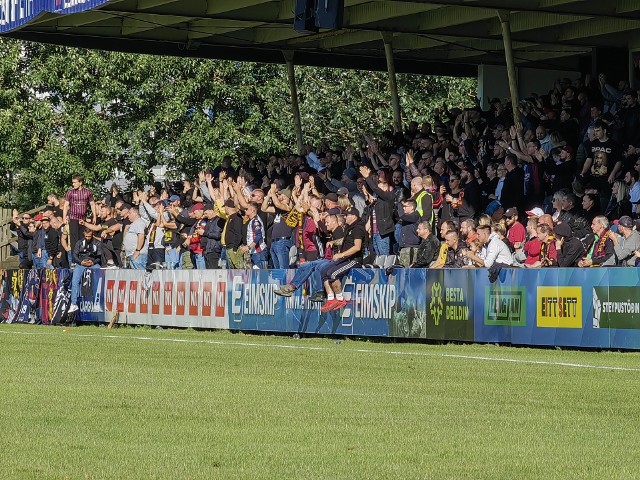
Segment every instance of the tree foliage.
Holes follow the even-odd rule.
[[[192,175],[204,166],[216,164],[223,156],[244,154],[258,158],[294,148],[295,138],[286,71],[284,65],[275,65],[128,54],[77,49],[2,39],[0,46],[0,204],[25,208],[41,203],[49,192],[64,192],[73,173],[83,174],[89,184],[95,188],[112,178],[116,169],[136,183],[149,182],[152,166],[166,163],[175,176]],[[393,122],[386,73],[324,68],[296,67],[296,74],[305,142],[313,144],[323,139],[336,146],[351,141],[358,135],[388,130]],[[457,106],[468,105],[475,90],[475,80],[413,75],[397,75],[404,119],[430,121],[432,109],[444,103]]]

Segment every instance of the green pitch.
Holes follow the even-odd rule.
[[[160,331],[145,329],[63,328],[1,325],[0,330],[0,479],[118,478],[129,479],[298,478],[404,478],[493,479],[640,478],[638,395],[640,391],[640,355],[478,346],[400,344],[252,336],[222,332]]]

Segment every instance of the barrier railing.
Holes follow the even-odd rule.
[[[305,333],[542,345],[627,349],[640,349],[640,283],[638,269],[629,268],[551,269],[503,269],[496,283],[489,283],[487,270],[450,269],[444,270],[398,269],[388,276],[384,270],[354,269],[343,281],[346,308],[321,314],[319,304],[309,302],[306,295],[313,289],[307,285],[288,298],[278,297],[273,291],[293,277],[295,270],[186,270],[145,272],[130,270],[100,270],[87,273],[83,279],[78,320],[88,322],[109,322],[115,312],[119,312],[119,323],[291,333]],[[70,275],[69,270],[29,271],[3,271],[0,287],[0,318],[8,322],[56,323],[63,320],[68,306]]]

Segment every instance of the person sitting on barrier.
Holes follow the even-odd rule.
[[[571,228],[567,223],[560,223],[554,227],[555,240],[555,244],[558,260],[558,267],[577,267],[579,262],[586,252],[584,246],[580,240],[573,235]]]
[[[331,240],[326,244],[325,257],[322,259],[304,262],[296,269],[294,277],[289,284],[283,285],[273,293],[282,296],[291,297],[295,291],[301,287],[307,279],[311,277],[313,281],[313,288],[315,292],[309,298],[310,301],[317,302],[325,302],[326,298],[325,293],[322,289],[322,282],[320,276],[321,269],[331,263],[334,251],[339,251],[344,238],[344,229],[340,224],[339,216],[331,214],[324,217],[324,224],[326,228],[331,234]]]
[[[636,258],[634,252],[640,249],[640,234],[634,228],[634,223],[630,216],[622,216],[618,221],[618,230],[621,236],[620,238],[615,233],[610,230],[608,234],[614,246],[614,251],[616,258],[616,264],[623,266],[635,266]]]
[[[71,295],[69,313],[73,313],[79,309],[77,303],[80,291],[80,287],[84,272],[88,269],[99,269],[101,266],[103,255],[102,243],[93,236],[93,231],[86,227],[83,232],[83,239],[79,240],[76,244],[73,251],[73,261],[75,265],[73,272],[71,288]]]
[[[362,249],[364,240],[366,236],[365,227],[361,221],[358,210],[354,207],[345,212],[346,219],[344,239],[339,252],[333,255],[332,261],[324,267],[321,272],[321,278],[327,294],[327,301],[321,308],[321,312],[325,313],[329,311],[336,310],[344,307],[347,302],[343,299],[342,290],[341,279],[348,274],[352,268],[359,268],[362,261]]]
[[[555,242],[555,238],[552,236],[553,231],[547,224],[542,224],[537,226],[537,236],[540,241],[540,251],[539,260],[531,264],[525,264],[525,268],[534,268],[558,266],[558,255]]]
[[[596,216],[593,220],[591,226],[594,235],[592,238],[591,245],[585,257],[579,261],[578,266],[581,267],[604,266],[610,266],[615,265],[614,244],[608,234],[609,223],[606,217],[602,216]]]

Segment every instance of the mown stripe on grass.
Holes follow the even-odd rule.
[[[406,356],[452,358],[456,359],[469,360],[501,362],[520,364],[552,366],[589,369],[632,372],[640,372],[640,368],[635,368],[586,364],[567,362],[558,362],[539,360],[530,360],[501,357],[493,357],[444,353],[422,352],[405,352],[389,350],[357,349],[344,349],[352,352]],[[317,347],[298,345],[274,344],[264,344],[252,342],[184,339],[172,338],[158,338],[139,336],[128,336],[101,334],[95,334],[65,333],[69,336],[81,338],[128,339],[143,341],[150,341],[193,344],[204,344],[228,346],[253,347],[315,351],[330,351],[329,347]],[[46,332],[16,332],[0,330],[2,334],[49,336],[57,334]]]

